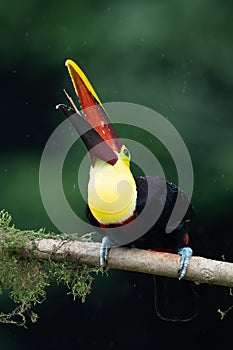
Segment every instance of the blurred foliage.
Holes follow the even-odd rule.
[[[0,16],[2,29],[1,40],[1,49],[2,103],[1,108],[2,112],[1,159],[1,171],[0,175],[1,193],[0,207],[8,209],[14,216],[16,223],[23,227],[36,227],[45,225],[50,229],[56,229],[46,216],[40,199],[38,183],[38,169],[41,153],[48,137],[57,125],[63,120],[63,116],[54,110],[55,105],[66,100],[62,91],[63,87],[74,92],[63,62],[69,57],[78,61],[92,81],[103,101],[128,101],[148,106],[165,115],[180,133],[187,145],[193,161],[195,177],[194,203],[199,215],[212,220],[217,213],[219,217],[229,215],[232,196],[232,142],[233,138],[231,93],[233,73],[231,66],[233,56],[231,12],[233,5],[216,1],[188,2],[181,0],[172,2],[166,1],[127,2],[103,1],[99,2],[87,1],[50,2],[25,0],[21,2],[2,0],[0,6]],[[161,152],[157,150],[156,156],[160,157]]]

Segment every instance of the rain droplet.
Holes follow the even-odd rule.
[[[182,90],[183,94],[185,94],[187,90],[187,83],[188,82],[184,81],[184,85]]]

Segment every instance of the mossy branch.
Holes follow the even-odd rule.
[[[74,298],[79,297],[83,303],[90,292],[93,279],[93,273],[99,272],[99,256],[100,244],[84,240],[80,241],[70,236],[66,237],[53,234],[46,234],[42,228],[37,232],[28,230],[24,231],[18,230],[11,223],[11,217],[6,211],[0,211],[0,294],[4,291],[8,291],[10,297],[16,304],[16,308],[8,313],[0,312],[0,322],[9,323],[25,326],[28,318],[33,322],[37,321],[38,315],[31,310],[34,305],[43,302],[46,298],[46,290],[52,279],[67,286]],[[111,248],[109,256],[109,268],[118,269],[178,278],[178,267],[180,257],[176,254],[172,254],[145,250],[122,248]],[[200,283],[205,283],[233,287],[233,263],[228,263],[224,261],[217,261],[194,256],[191,259],[185,279]]]
[[[178,268],[180,257],[176,254],[120,247],[111,249],[109,254],[108,267],[111,269],[125,270],[171,277],[178,278]],[[60,239],[42,239],[36,239],[26,245],[24,251],[18,252],[24,256],[33,255],[34,258],[43,259],[53,259],[56,261],[70,261],[97,267],[99,266],[99,257],[100,243],[62,240]],[[229,263],[224,261],[218,261],[194,256],[191,259],[185,279],[201,283],[213,284],[232,287],[233,285],[233,263]]]
[[[52,257],[48,259],[35,259],[33,253],[36,246],[36,239],[46,237],[57,237],[53,234],[45,234],[44,228],[36,232],[30,230],[22,231],[17,229],[11,223],[11,216],[3,209],[0,213],[0,295],[4,292],[12,299],[16,306],[12,311],[4,312],[0,312],[0,322],[13,324],[26,327],[27,320],[30,319],[33,323],[37,321],[38,315],[31,310],[35,305],[43,302],[46,298],[46,294],[47,288],[53,280],[68,287],[68,294],[72,294],[74,299],[77,297],[84,303],[86,297],[90,292],[93,279],[92,273],[96,273],[96,269],[87,266],[87,265],[69,261],[56,262]],[[1,308],[6,309],[7,304],[5,299]],[[26,248],[30,245],[30,251]],[[56,255],[55,249],[53,252]]]

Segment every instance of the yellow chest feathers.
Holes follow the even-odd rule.
[[[88,187],[88,204],[93,215],[101,224],[115,224],[123,222],[133,215],[136,205],[137,191],[135,181],[130,170],[129,165],[125,163],[122,159],[119,159],[115,165],[113,166],[98,159],[90,170],[90,177]]]

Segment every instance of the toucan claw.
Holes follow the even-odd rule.
[[[179,249],[178,253],[181,257],[178,270],[179,276],[179,280],[183,279],[186,273],[190,260],[191,257],[193,252],[191,248],[189,247],[184,247],[180,249]]]
[[[108,237],[106,236],[104,236],[102,240],[101,246],[100,249],[100,264],[101,268],[105,269],[107,267],[109,251],[110,251],[110,241]]]

